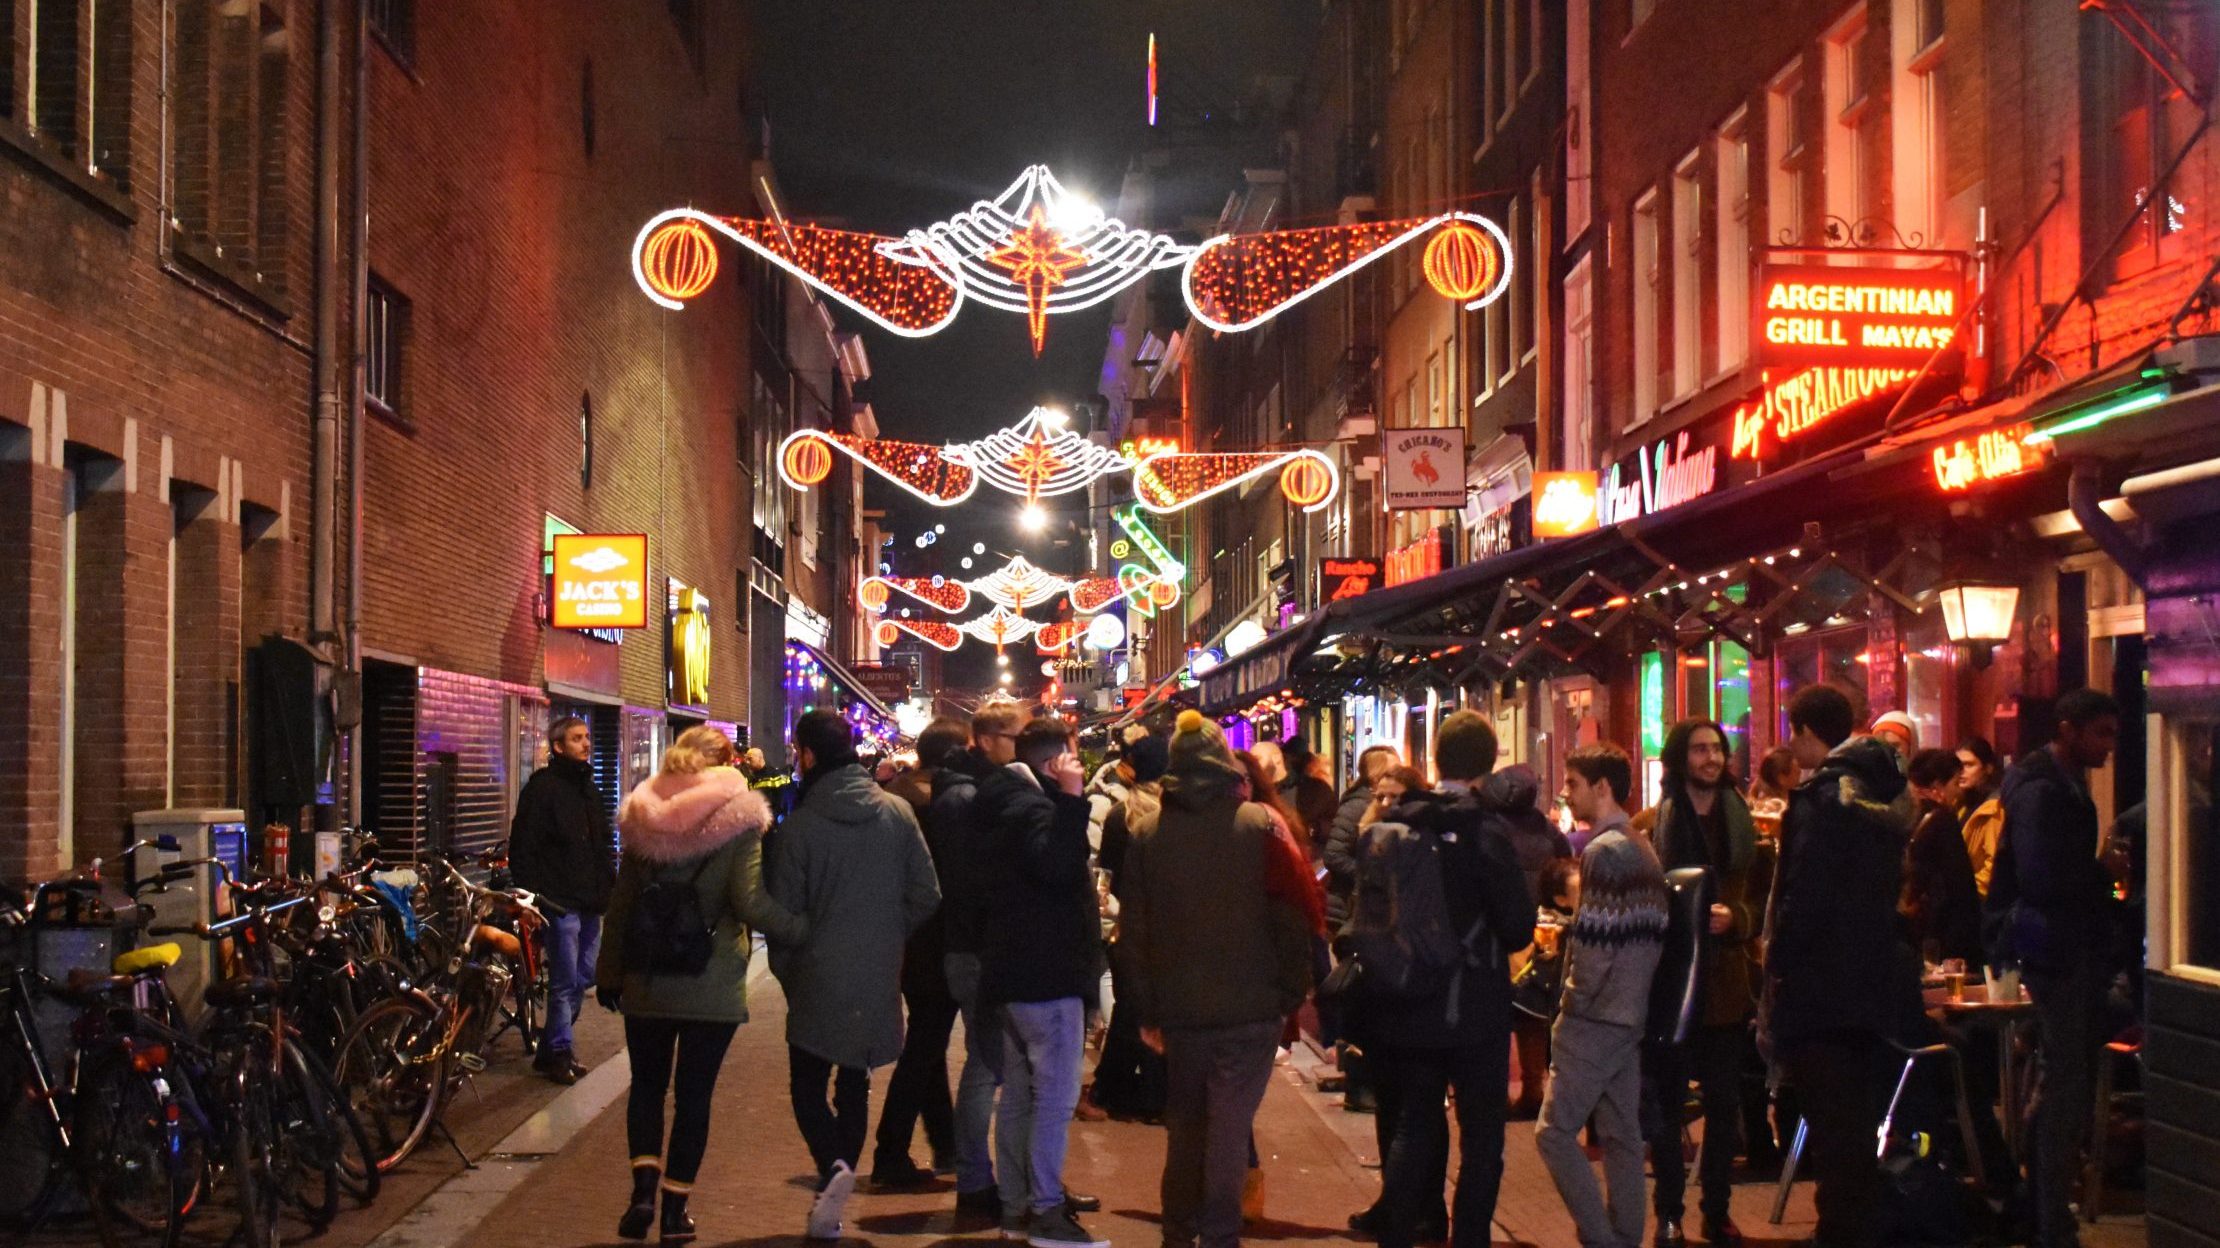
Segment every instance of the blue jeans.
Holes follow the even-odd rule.
[[[996,1125],[1001,1138],[1027,1140],[1030,1156],[1024,1169],[1005,1168],[999,1180],[1005,1217],[1028,1208],[1037,1214],[1060,1208],[1066,1196],[1063,1174],[1069,1124],[1079,1099],[1084,1027],[1084,1001],[1076,997],[1045,1002],[1011,1003],[1003,1008],[1002,1096]]]
[[[955,1098],[955,1122],[957,1165],[956,1184],[959,1193],[973,1193],[997,1188],[997,1170],[1023,1175],[1028,1164],[1026,1137],[1005,1132],[989,1142],[996,1115],[996,1090],[1002,1084],[1000,1022],[996,1011],[981,1012],[978,1007],[980,964],[977,954],[952,953],[945,955],[944,968],[963,1021],[966,1055]]]
[[[599,914],[572,912],[550,918],[541,931],[542,952],[549,969],[549,994],[540,1050],[568,1051],[572,1046],[573,1027],[587,989],[591,986],[600,943],[602,918]]]

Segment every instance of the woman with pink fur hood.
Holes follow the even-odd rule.
[[[596,974],[597,997],[605,1007],[623,1012],[632,1073],[627,1122],[634,1191],[617,1233],[626,1239],[644,1239],[655,1217],[655,1194],[662,1189],[661,1243],[684,1242],[695,1234],[685,1206],[707,1142],[712,1095],[721,1063],[738,1025],[747,1021],[746,985],[753,930],[781,942],[802,942],[808,935],[807,921],[783,909],[762,887],[762,834],[771,821],[768,805],[733,764],[736,747],[719,729],[698,726],[683,733],[665,754],[659,774],[628,793],[618,811],[623,857],[607,914]],[[695,975],[649,968],[648,950],[626,950],[644,896],[664,897],[691,886],[701,922],[709,928],[707,962]],[[664,1100],[675,1076],[675,1107],[666,1151],[663,1124]]]

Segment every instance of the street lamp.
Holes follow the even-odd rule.
[[[1943,614],[1946,633],[1951,644],[1965,648],[1975,668],[1987,667],[1994,647],[2010,638],[2020,590],[2017,585],[1999,580],[1960,578],[1944,582],[1934,592]]]
[[[1038,534],[1045,529],[1048,519],[1046,511],[1037,504],[1029,504],[1021,510],[1019,519],[1021,529],[1028,534]]]

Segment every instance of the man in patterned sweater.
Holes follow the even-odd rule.
[[[1662,869],[1650,844],[1630,834],[1625,806],[1633,783],[1629,755],[1614,745],[1600,744],[1578,748],[1567,759],[1566,801],[1574,813],[1593,830],[1581,859],[1581,897],[1568,939],[1560,1014],[1553,1030],[1551,1081],[1537,1124],[1537,1146],[1573,1219],[1583,1248],[1634,1248],[1641,1243],[1645,1217],[1643,1143],[1639,1121],[1641,1094],[1640,1045],[1648,1013],[1651,981],[1660,959],[1668,924],[1667,893]],[[1577,1137],[1592,1115],[1602,1149],[1609,1207]]]

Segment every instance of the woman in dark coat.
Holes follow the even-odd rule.
[[[1935,960],[1961,960],[1969,974],[1978,975],[1982,966],[1981,903],[1972,867],[1960,829],[1959,805],[1962,765],[1955,753],[1941,749],[1924,749],[1915,754],[1908,769],[1910,782],[1920,801],[1920,813],[1907,852],[1904,893],[1900,905],[1913,945]]]

